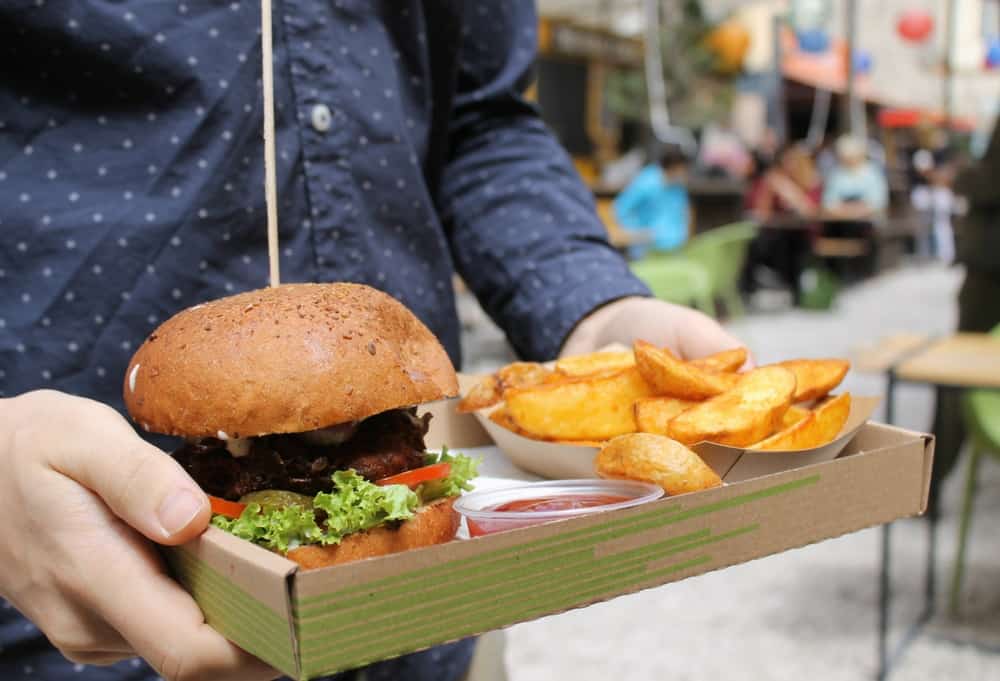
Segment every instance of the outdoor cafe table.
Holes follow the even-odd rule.
[[[959,333],[935,339],[910,335],[891,338],[858,357],[856,369],[885,372],[887,379],[886,420],[890,425],[895,423],[895,390],[899,383],[915,383],[955,389],[990,388],[1000,389],[1000,341],[988,334]],[[935,613],[936,529],[939,517],[939,505],[932,495],[927,511],[928,546],[923,609],[917,619],[908,629],[896,649],[890,653],[888,643],[891,586],[889,578],[891,523],[881,527],[880,568],[878,580],[879,603],[878,624],[878,668],[876,678],[881,681],[888,677],[893,667]]]

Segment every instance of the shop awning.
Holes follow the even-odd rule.
[[[846,41],[840,38],[831,38],[831,48],[824,53],[820,54],[809,53],[800,49],[794,33],[789,28],[782,31],[782,71],[785,78],[814,88],[828,90],[842,95],[847,91],[847,67],[848,49]],[[855,93],[858,98],[871,101],[875,100],[870,80],[866,75],[858,75],[855,81]]]
[[[885,108],[879,111],[878,119],[879,125],[884,128],[894,129],[903,128],[913,128],[925,125],[941,126],[945,124],[945,116],[940,112],[930,112],[912,108]],[[965,116],[952,116],[948,122],[952,129],[963,132],[973,132],[976,128],[976,122],[973,118]]]

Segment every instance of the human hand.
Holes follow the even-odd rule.
[[[745,345],[724,330],[715,320],[695,310],[652,298],[630,297],[616,301],[597,309],[577,325],[564,344],[561,355],[565,356],[592,352],[616,342],[630,346],[637,339],[642,339],[658,345],[667,347],[684,359],[694,359]]]
[[[279,673],[235,646],[209,627],[195,601],[168,576],[152,542],[172,546],[193,539],[207,527],[211,513],[206,496],[170,456],[143,441],[116,411],[97,402],[52,391],[39,391],[0,401],[0,562],[0,594],[27,616],[67,658],[80,663],[107,664],[136,655],[145,658],[165,679],[189,681],[200,679],[253,681],[276,678]]]

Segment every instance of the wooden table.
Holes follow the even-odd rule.
[[[1000,340],[988,334],[972,333],[960,333],[936,340],[896,364],[894,368],[897,380],[963,388],[1000,388]]]
[[[902,382],[963,389],[978,388],[1000,388],[1000,340],[987,334],[973,333],[959,333],[935,339],[910,335],[893,337],[859,355],[854,365],[863,370],[885,372],[887,379],[886,419],[889,424],[895,423],[895,388]],[[890,573],[891,525],[884,525],[881,530],[881,560],[878,585],[879,598],[878,635],[878,667],[876,678],[881,681],[887,678],[895,664],[935,613],[936,528],[940,517],[936,495],[932,495],[927,511],[928,547],[925,577],[925,604],[917,620],[910,626],[896,649],[890,654],[888,647],[888,635],[891,594]]]

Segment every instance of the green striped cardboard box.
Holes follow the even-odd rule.
[[[208,622],[229,639],[294,678],[309,679],[708,572],[922,512],[926,505],[933,447],[932,438],[882,425],[867,424],[838,459],[617,512],[601,514],[314,571],[299,571],[294,563],[214,529],[192,543],[166,552],[174,573],[201,606]]]

